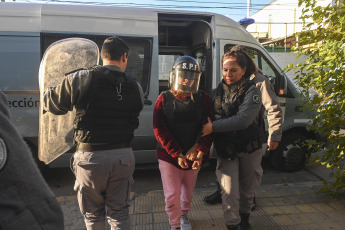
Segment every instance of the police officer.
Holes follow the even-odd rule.
[[[62,211],[53,193],[48,186],[38,169],[33,159],[31,152],[10,120],[10,114],[7,106],[8,102],[6,96],[0,90],[0,122],[1,126],[0,133],[0,229],[6,229],[10,230],[25,229],[59,230],[64,229],[64,224]]]
[[[193,58],[189,56],[182,56],[176,60],[171,71],[170,78],[170,90],[162,92],[158,98],[154,110],[153,121],[154,131],[157,141],[162,145],[157,150],[157,154],[163,187],[166,205],[165,210],[169,217],[169,221],[172,230],[178,229],[187,230],[191,230],[191,224],[187,216],[190,209],[195,185],[198,173],[202,164],[208,159],[211,145],[213,141],[213,135],[201,136],[202,125],[207,123],[207,117],[213,117],[212,101],[204,91],[198,91],[200,78],[201,74],[198,62]]]
[[[264,75],[262,71],[258,69],[257,73],[251,76],[251,79],[254,83],[261,91],[262,103],[264,107],[267,112],[268,128],[269,133],[267,142],[268,146],[268,151],[274,151],[278,145],[281,140],[282,134],[282,111],[280,106],[278,97],[276,95],[270,82],[266,75]],[[221,190],[217,182],[218,187],[217,191],[210,195],[205,197],[204,201],[209,204],[221,203]],[[230,50],[233,51],[240,50],[244,52],[250,57],[248,51],[245,46],[241,45],[236,45]],[[254,198],[254,204],[252,210],[255,210],[256,203]]]
[[[124,72],[127,66],[129,46],[119,37],[110,37],[105,40],[102,46],[101,55],[103,66],[97,66],[88,70],[81,70],[67,75],[61,84],[53,88],[48,89],[44,96],[44,110],[57,115],[66,113],[74,108],[76,109],[76,115],[74,123],[74,139],[77,144],[77,150],[73,157],[71,168],[73,168],[76,179],[74,188],[78,193],[78,199],[80,210],[83,215],[87,229],[104,229],[106,216],[111,229],[130,229],[129,210],[129,202],[130,188],[133,181],[132,176],[135,164],[131,143],[134,136],[134,131],[139,125],[138,116],[143,107],[143,95],[142,88],[136,80]]]
[[[216,174],[222,190],[222,201],[225,221],[228,229],[238,229],[240,225],[241,230],[251,229],[249,219],[255,190],[259,185],[261,181],[262,170],[261,166],[262,150],[262,146],[264,139],[264,123],[262,111],[262,104],[260,91],[250,79],[251,75],[256,73],[256,67],[252,59],[248,60],[243,52],[239,51],[234,51],[224,54],[222,59],[223,79],[216,89],[212,91],[211,97],[213,101],[216,121],[212,122],[210,120],[203,128],[203,136],[215,132],[216,135],[214,145],[217,152],[217,163]]]

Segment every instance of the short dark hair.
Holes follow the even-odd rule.
[[[252,74],[256,74],[257,70],[256,66],[252,59],[251,58],[247,53],[240,50],[235,50],[237,51],[229,51],[223,55],[221,62],[223,68],[223,65],[224,61],[230,58],[234,58],[238,64],[242,69],[245,67],[246,67],[246,71],[244,75],[245,78],[249,78]]]
[[[119,61],[121,57],[125,52],[128,57],[129,46],[128,48],[128,46],[124,40],[117,36],[106,38],[102,46],[101,53],[101,58],[104,59],[115,60]]]

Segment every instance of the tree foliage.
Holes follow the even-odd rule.
[[[313,111],[318,111],[317,115],[313,120],[313,128],[319,132],[325,138],[327,143],[317,142],[318,146],[324,149],[323,154],[312,158],[318,163],[332,169],[330,175],[333,180],[325,181],[320,191],[329,192],[333,195],[340,195],[344,192],[345,184],[344,160],[345,144],[345,105],[345,17],[345,7],[344,2],[334,6],[330,4],[325,7],[318,6],[316,0],[299,0],[299,6],[304,8],[301,18],[303,21],[303,30],[298,34],[299,38],[298,47],[293,48],[301,54],[307,54],[309,58],[304,63],[288,67],[296,71],[296,83],[303,89],[302,92],[305,96],[305,105]],[[316,145],[316,142],[310,142],[310,144]]]

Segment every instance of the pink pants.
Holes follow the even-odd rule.
[[[180,169],[169,163],[158,159],[159,165],[163,187],[165,199],[165,210],[169,217],[169,222],[171,226],[176,228],[180,226],[180,219],[181,215],[187,214],[191,207],[191,203],[196,182],[199,170],[184,170]]]

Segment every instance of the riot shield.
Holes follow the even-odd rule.
[[[71,38],[58,41],[49,46],[45,52],[41,61],[39,72],[40,104],[43,105],[43,95],[46,89],[60,84],[64,78],[66,73],[82,68],[88,68],[97,65],[99,60],[99,50],[97,44],[90,40],[79,38]],[[43,114],[43,109],[40,105],[39,124],[39,146],[38,155],[40,160],[47,164],[48,164],[58,157],[72,148],[73,148],[73,123],[75,115],[75,111],[69,112],[65,115],[55,115],[48,112]]]

